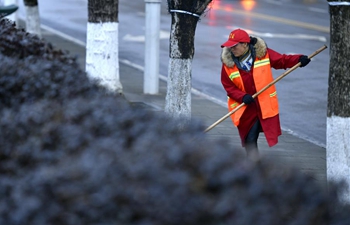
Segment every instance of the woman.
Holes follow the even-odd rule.
[[[222,50],[221,59],[222,63],[221,80],[223,86],[227,93],[229,111],[231,111],[244,102],[246,105],[236,112],[231,116],[233,123],[237,126],[242,143],[249,157],[258,157],[258,149],[257,142],[260,132],[264,132],[267,142],[270,147],[274,146],[278,141],[278,137],[281,133],[276,89],[274,85],[269,88],[254,99],[252,96],[264,87],[273,81],[271,68],[278,69],[285,69],[290,68],[300,62],[302,67],[306,66],[311,60],[305,55],[289,55],[281,54],[267,47],[266,43],[260,37],[250,37],[245,30],[237,29],[231,32],[227,41],[221,45]]]

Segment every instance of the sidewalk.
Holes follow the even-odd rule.
[[[272,160],[283,167],[289,163],[300,170],[305,173],[311,173],[317,182],[326,188],[326,149],[292,135],[284,131],[277,145],[271,148],[268,147],[264,135],[260,135],[258,144],[261,155]],[[165,104],[166,83],[162,81],[159,82],[159,95],[147,95],[143,94],[143,71],[121,62],[120,63],[120,76],[126,98],[130,101],[137,107],[145,107],[151,110],[162,112]],[[227,108],[221,106],[203,97],[192,94],[192,117],[201,119],[207,127],[209,126],[228,113]],[[244,151],[240,144],[240,140],[237,129],[233,126],[230,117],[206,133],[209,139],[219,139],[223,138],[228,139],[233,149]],[[42,34],[44,39],[51,43],[55,46],[64,50],[69,50],[70,53],[79,57],[78,60],[83,69],[85,68],[85,47],[63,38],[48,31],[43,30]]]

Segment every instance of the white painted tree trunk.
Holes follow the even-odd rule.
[[[18,11],[17,13],[18,9],[17,11],[6,17],[8,19],[14,21],[17,25],[18,23]],[[18,0],[3,0],[2,3],[2,4],[6,6],[11,5],[18,5]]]
[[[350,47],[349,25],[350,11],[349,1],[336,1],[328,0],[329,4],[330,20],[330,52],[329,75],[328,90],[327,123],[327,181],[344,181],[347,185],[339,200],[350,203],[350,73],[349,69]]]
[[[350,202],[350,143],[350,118],[344,118],[336,116],[332,116],[327,118],[327,176],[328,180],[333,181],[344,181],[347,183],[348,187],[341,198],[346,201]]]
[[[86,71],[88,75],[91,79],[98,80],[99,84],[105,87],[110,91],[118,93],[122,93],[122,86],[120,82],[119,69],[118,39],[118,22],[110,22],[92,23],[88,22],[87,27],[86,59]]]
[[[25,6],[26,16],[26,31],[30,33],[34,34],[41,38],[42,37],[41,32],[40,25],[41,27],[39,11],[39,7],[37,6]]]
[[[184,59],[170,58],[169,62],[168,73],[167,92],[166,99],[165,112],[170,116],[176,118],[182,118],[188,121],[191,117],[191,77],[192,59]]]
[[[174,15],[172,24],[171,28],[170,43],[170,56],[168,69],[168,73],[167,90],[165,102],[165,111],[170,117],[183,119],[183,124],[179,124],[182,126],[190,120],[191,116],[191,81],[192,61],[192,57],[184,58],[180,57],[182,56],[179,41],[176,35],[178,33],[182,33],[177,31],[178,27],[179,19],[178,15]]]
[[[212,0],[168,0],[168,9],[171,14],[172,19],[170,39],[170,58],[169,65],[165,111],[170,116],[176,118],[181,118],[182,123],[180,126],[184,125],[191,119],[191,91],[192,89],[191,84],[192,62],[194,54],[194,41],[196,26],[200,16],[203,13],[207,6]],[[186,7],[188,11],[182,9],[184,5],[189,6]]]

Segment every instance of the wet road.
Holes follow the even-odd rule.
[[[300,53],[309,55],[325,44],[329,47],[329,25],[328,2],[321,0],[261,0],[257,1],[215,0],[198,23],[195,39],[195,52],[192,71],[192,84],[194,88],[216,99],[221,104],[225,105],[226,95],[220,83],[220,71],[221,67],[220,56],[221,50],[220,46],[226,39],[231,30],[239,27],[248,30],[250,34],[262,37],[267,43],[269,47],[281,53]],[[322,146],[326,145],[326,120],[329,56],[328,48],[312,60],[308,67],[297,69],[278,83],[277,88],[280,104],[281,124],[284,130]],[[140,66],[144,66],[145,4],[143,0],[119,0],[119,39],[120,59],[129,61]],[[42,24],[58,30],[82,42],[86,40],[87,0],[62,0],[58,1],[50,0],[39,0],[39,4]],[[162,0],[160,52],[160,73],[165,78],[168,70],[169,32],[171,19],[167,9],[166,1]],[[284,72],[284,70],[274,71],[275,78]],[[20,10],[20,15],[24,15],[23,6]]]

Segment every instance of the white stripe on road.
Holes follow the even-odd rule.
[[[52,28],[45,25],[41,24],[41,28],[45,31],[47,31],[63,38],[74,43],[84,47],[86,46],[86,43],[75,38],[64,33]]]
[[[123,40],[127,41],[136,42],[145,42],[145,35],[134,36],[130,34],[128,34],[123,37]],[[170,37],[170,32],[160,30],[159,38],[162,40],[163,39],[164,39],[168,40]]]
[[[328,15],[328,11],[324,9],[313,7],[308,7],[308,10],[315,12],[322,13],[327,13]],[[282,2],[279,0],[266,0],[267,3],[278,5],[283,5],[285,1],[283,2]]]
[[[323,9],[312,7],[307,8],[311,11],[315,12],[324,13],[328,14],[328,11]]]
[[[283,3],[279,1],[275,0],[266,0],[267,3],[278,5],[282,5]]]
[[[233,13],[234,14],[244,16],[250,18],[261,19],[269,21],[272,21],[277,23],[300,27],[307,29],[319,31],[328,33],[330,32],[329,27],[330,26],[322,26],[311,23],[307,23],[294,20],[292,20],[280,17],[267,15],[266,14],[256,13],[248,11],[235,9],[228,9],[224,7],[218,7],[218,10],[220,10]]]

